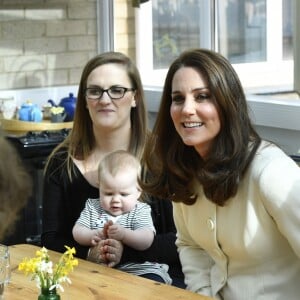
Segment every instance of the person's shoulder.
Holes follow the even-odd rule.
[[[48,158],[47,165],[46,163],[46,168],[47,172],[54,173],[58,172],[61,173],[64,169],[65,171],[65,162],[67,161],[68,153],[67,149],[65,148],[60,148],[58,149],[53,151]]]
[[[264,171],[276,168],[279,170],[287,166],[295,164],[291,158],[278,146],[270,142],[263,141],[257,150],[250,167],[251,173],[259,175]]]
[[[89,198],[86,200],[86,204],[90,206],[96,207],[100,207],[100,202],[99,198]]]
[[[49,154],[48,161],[48,165],[56,167],[56,166],[63,165],[64,161],[65,163],[68,157],[68,152],[67,148],[63,147],[59,147],[61,148],[54,149],[50,155]]]
[[[91,212],[92,211],[97,212],[99,214],[105,213],[105,210],[101,207],[99,198],[88,198],[85,203],[85,209]]]
[[[255,156],[254,159],[255,160],[262,162],[263,161],[267,163],[274,160],[275,159],[289,159],[289,156],[278,146],[273,143],[266,141],[263,140],[257,151]]]
[[[139,209],[151,208],[149,204],[147,203],[138,201],[136,205],[136,208]]]
[[[66,159],[68,155],[68,148],[64,146],[60,147],[56,149],[54,149],[53,153],[51,155],[52,158],[57,159]]]

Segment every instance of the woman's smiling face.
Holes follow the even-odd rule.
[[[178,69],[174,75],[172,83],[172,103],[170,107],[170,114],[177,132],[181,137],[184,143],[189,146],[193,146],[203,159],[210,150],[213,141],[220,131],[221,125],[219,114],[215,105],[212,100],[212,96],[205,78],[199,71],[191,67],[183,67]]]

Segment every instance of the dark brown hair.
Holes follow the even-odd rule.
[[[236,194],[239,181],[248,167],[261,140],[251,124],[245,95],[239,79],[231,64],[220,54],[206,49],[192,49],[184,52],[170,65],[165,81],[159,111],[153,130],[153,134],[146,147],[144,161],[151,176],[141,186],[146,192],[162,198],[169,198],[176,202],[181,202],[192,205],[197,199],[193,188],[195,180],[201,184],[207,198],[219,205],[224,205],[227,200]],[[218,110],[221,124],[221,129],[215,140],[208,156],[203,160],[193,147],[185,145],[175,129],[170,114],[172,83],[174,75],[181,67],[192,67],[206,78],[213,102]]]

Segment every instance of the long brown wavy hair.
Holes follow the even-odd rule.
[[[77,159],[84,160],[90,155],[95,146],[95,138],[93,132],[93,124],[86,106],[85,90],[87,87],[87,78],[92,71],[99,66],[111,63],[119,64],[125,67],[133,88],[135,89],[135,98],[137,105],[134,109],[131,109],[131,136],[128,151],[133,154],[139,159],[141,159],[147,136],[147,113],[143,88],[139,72],[132,60],[124,54],[117,52],[105,52],[94,57],[87,63],[83,70],[80,80],[74,117],[73,123],[73,127],[68,137],[53,151],[49,157],[48,162],[55,153],[64,147],[68,149],[68,156],[66,161],[65,161],[70,179],[72,179],[72,156]]]
[[[194,204],[197,197],[193,188],[195,181],[200,183],[207,198],[219,205],[223,206],[228,199],[236,194],[239,182],[252,159],[260,143],[261,139],[251,124],[245,95],[239,79],[231,64],[220,54],[206,49],[192,49],[184,52],[171,64],[166,77],[162,94],[160,107],[151,137],[145,149],[144,162],[150,175],[146,182],[140,182],[141,186],[146,192],[162,198],[168,198],[176,202],[182,202],[186,204]],[[174,75],[181,67],[192,67],[206,78],[211,95],[220,117],[221,125],[221,130],[215,139],[207,157],[203,160],[194,147],[185,145],[174,127],[170,114],[172,83]]]

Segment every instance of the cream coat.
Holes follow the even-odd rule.
[[[259,149],[249,169],[240,183],[237,195],[229,200],[224,207],[220,207],[207,200],[203,194],[201,186],[197,189],[199,195],[195,204],[190,206],[179,203],[174,203],[174,216],[177,229],[177,243],[186,283],[189,290],[222,299],[229,300],[274,300],[279,299],[296,300],[300,299],[300,172],[300,167],[275,146],[264,147],[267,143],[263,143]]]

